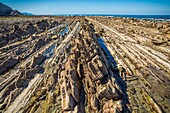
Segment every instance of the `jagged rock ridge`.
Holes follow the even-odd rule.
[[[149,23],[141,27],[140,25],[141,21],[133,20],[137,23],[133,26],[131,23],[131,19],[128,19],[97,17],[36,17],[22,18],[18,17],[16,21],[3,21],[0,25],[2,25],[0,42],[7,42],[5,43],[1,43],[0,52],[0,112],[7,113],[11,112],[16,113],[37,113],[44,112],[49,113],[53,112],[56,113],[61,112],[68,113],[87,112],[112,113],[147,112],[154,112],[156,113],[169,112],[169,74],[169,59],[168,42],[166,39],[162,45],[152,41],[158,37],[146,38],[142,37],[144,33],[146,36],[153,35],[160,35],[166,28],[160,28],[151,32],[146,31],[143,27],[154,24],[157,25],[157,23]],[[161,22],[158,24],[170,24]],[[142,31],[136,31],[138,27]],[[163,37],[166,35],[164,31],[164,35],[159,37]],[[122,28],[125,25],[129,27]]]

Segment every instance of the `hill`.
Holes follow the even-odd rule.
[[[23,14],[16,10],[14,10],[10,7],[2,3],[0,3],[0,16],[16,16],[23,15]]]

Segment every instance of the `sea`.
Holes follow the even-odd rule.
[[[170,15],[116,15],[112,14],[114,15],[110,14],[60,14],[56,15],[53,16],[98,16],[111,17],[124,18],[128,18],[143,19],[148,20],[163,21],[170,21]]]

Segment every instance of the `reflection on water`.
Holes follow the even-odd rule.
[[[44,62],[48,59],[51,58],[54,53],[54,49],[56,45],[57,44],[53,44],[51,47],[46,50],[43,54],[44,57],[45,55],[45,59],[39,64],[38,65],[42,67],[43,67]],[[40,68],[42,69],[38,72],[41,74],[45,73],[44,72],[44,68]]]
[[[63,24],[61,24],[48,30],[49,31],[47,32],[52,31],[63,26]]]
[[[47,49],[43,55],[44,57],[45,55],[47,60],[49,58],[53,55],[54,52],[55,44],[53,45],[49,48]]]
[[[98,41],[101,47],[105,54],[108,61],[109,61],[109,65],[111,65],[111,62],[114,66],[115,69],[117,64],[116,63],[116,62],[113,57],[110,53],[110,52],[107,48],[103,39],[102,38],[98,38]]]
[[[60,36],[61,36],[68,32],[69,28],[68,30],[68,25],[61,33],[60,31]]]

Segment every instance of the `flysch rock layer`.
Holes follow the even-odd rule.
[[[91,112],[98,113],[143,113],[147,112],[160,113],[168,113],[170,108],[169,99],[170,89],[169,84],[170,64],[169,60],[168,33],[165,29],[168,29],[168,23],[160,22],[159,25],[155,22],[150,23],[144,19],[145,24],[141,25],[141,21],[131,19],[127,19],[103,17],[30,17],[25,18],[17,17],[12,19],[15,21],[4,20],[0,22],[1,32],[0,37],[0,112],[5,113],[87,113]],[[152,25],[151,28],[158,27],[157,30],[150,31],[150,32],[144,29],[147,25]],[[162,33],[161,38],[154,37],[154,34],[158,35]],[[153,35],[151,38],[143,38],[144,34],[147,36]],[[163,42],[162,37],[167,37]],[[122,27],[126,25],[127,27]]]
[[[165,30],[169,28],[170,23],[165,21],[161,22],[160,21],[156,22],[145,20],[129,19],[113,18],[109,18],[105,17],[101,18],[92,17],[87,19],[95,25],[95,29],[101,31],[100,34],[102,34],[103,40],[105,41],[108,48],[115,59],[118,65],[119,70],[123,72],[123,69],[126,74],[126,78],[127,92],[132,111],[135,112],[157,112],[161,113],[164,112],[168,113],[170,111],[169,107],[170,105],[169,101],[170,93],[170,64],[169,59],[170,59],[169,32]],[[160,28],[157,26],[165,26]],[[161,41],[162,43],[157,44]]]

